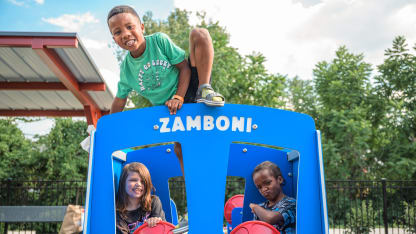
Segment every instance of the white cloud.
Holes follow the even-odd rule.
[[[20,6],[24,6],[25,4],[25,2],[23,1],[12,0],[8,0],[9,2],[15,5]]]
[[[321,2],[321,0],[292,0],[296,3],[298,2],[302,4],[303,6],[308,7],[313,6]]]
[[[267,59],[266,65],[269,71],[276,73],[287,74],[291,77],[298,75],[304,79],[312,79],[312,70],[319,61],[333,59],[335,51],[339,46],[346,45],[348,49],[354,53],[363,53],[367,62],[376,65],[382,63],[384,50],[391,46],[393,38],[399,35],[405,35],[409,42],[416,40],[416,4],[406,4],[407,1],[375,0],[260,0],[253,1],[237,0],[224,1],[220,0],[204,1],[200,0],[175,0],[174,5],[179,8],[194,11],[206,11],[208,17],[219,21],[221,25],[226,27],[231,36],[230,41],[231,45],[238,48],[243,55],[255,51],[263,53]]]
[[[391,30],[395,30],[398,33],[408,33],[408,36],[415,38],[416,36],[416,3],[412,4],[406,5],[396,11],[387,19],[387,23],[389,26]]]
[[[17,6],[30,7],[28,6],[32,3],[30,2],[34,2],[40,5],[43,5],[44,4],[44,0],[24,0],[20,1],[16,0],[6,0],[13,4]]]
[[[43,21],[60,27],[64,30],[62,31],[71,32],[76,32],[80,31],[82,27],[86,24],[93,23],[97,23],[100,21],[94,17],[90,12],[87,12],[83,14],[66,14],[62,15],[57,18],[42,18]]]
[[[103,49],[107,47],[108,47],[108,43],[104,41],[101,41],[88,38],[83,38],[82,41],[86,48],[91,49]]]

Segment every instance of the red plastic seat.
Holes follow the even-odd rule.
[[[172,230],[176,227],[172,224],[168,222],[162,221],[160,221],[156,226],[151,228],[149,227],[148,226],[146,222],[137,229],[133,234],[173,234]]]
[[[232,224],[232,220],[231,216],[232,214],[232,210],[237,207],[243,207],[244,201],[244,195],[240,194],[239,194],[229,198],[224,207],[224,214],[226,221],[230,224]]]
[[[248,221],[243,223],[242,223],[235,228],[231,233],[232,234],[280,234],[280,232],[275,228],[271,225],[265,222],[259,221]]]

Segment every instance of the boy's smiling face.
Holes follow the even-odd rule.
[[[111,17],[108,21],[109,29],[113,36],[114,41],[122,48],[126,50],[130,51],[131,55],[136,58],[143,54],[145,50],[146,46],[144,36],[143,37],[144,24],[141,24],[139,20],[135,15],[128,13],[121,13]]]
[[[257,172],[253,175],[253,179],[254,183],[261,194],[264,197],[271,202],[276,202],[281,194],[282,193],[281,184],[283,182],[283,178],[279,175],[276,179],[268,169],[264,169]]]

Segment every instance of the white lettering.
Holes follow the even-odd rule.
[[[160,118],[159,121],[160,123],[161,121],[162,125],[160,128],[160,132],[163,133],[170,132],[170,128],[167,128],[167,126],[169,122],[169,118]]]
[[[252,122],[252,118],[247,118],[246,132],[251,132]]]
[[[244,117],[236,118],[238,117],[233,116],[232,119],[232,131],[236,131],[238,128],[239,132],[244,132]]]
[[[172,132],[174,132],[178,130],[183,131],[185,131],[185,129],[182,121],[180,117],[178,115],[176,118],[175,116],[174,122],[172,128]]]
[[[216,125],[217,129],[221,131],[225,131],[229,128],[230,124],[230,122],[228,118],[229,117],[223,116],[219,116],[216,120]],[[224,121],[224,125],[221,125],[221,122]]]
[[[216,129],[219,131],[225,131],[230,130],[234,132],[245,132],[249,133],[252,132],[252,117],[243,117],[233,116],[231,120],[226,116],[218,116],[216,119],[214,116],[206,115],[203,116],[199,115],[193,116],[186,116],[186,122],[179,116],[177,116],[171,121],[170,117],[162,118],[158,119],[161,124],[160,129],[160,133],[174,132],[179,131],[199,131],[203,130],[206,131],[210,131]],[[143,91],[144,89],[142,86],[141,88]]]
[[[203,121],[204,121],[204,125],[203,130],[213,130],[214,126],[214,118],[211,116],[204,116]]]
[[[194,118],[193,120],[191,116],[187,116],[186,119],[186,121],[187,131],[191,131],[192,128],[196,128],[197,131],[201,130],[201,116],[197,115],[199,116],[195,116],[195,120]]]

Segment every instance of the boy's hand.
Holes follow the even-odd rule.
[[[182,107],[183,103],[181,100],[175,99],[171,99],[167,101],[166,100],[165,104],[169,109],[171,115],[172,115],[176,114],[177,110],[178,110]]]
[[[161,221],[161,218],[159,217],[152,217],[146,220],[146,221],[149,227],[153,227],[157,225],[157,223]]]
[[[250,203],[249,206],[253,214],[254,212],[255,214],[254,208],[259,205],[252,203]]]

